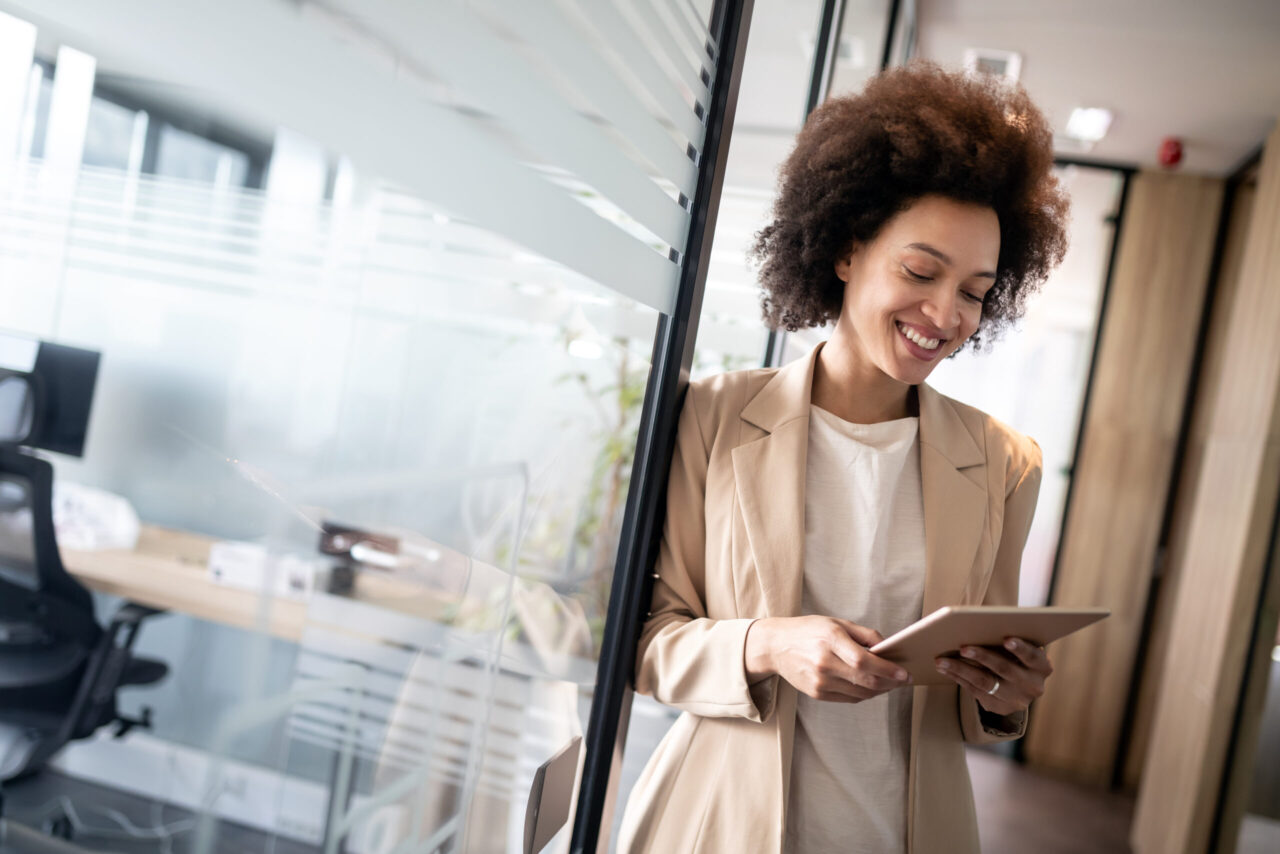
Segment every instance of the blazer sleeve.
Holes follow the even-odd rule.
[[[1042,451],[1030,437],[1024,439],[1028,449],[1023,466],[1015,466],[1006,491],[1002,529],[991,576],[982,605],[1017,605],[1022,553],[1028,536],[1038,497],[1042,473]],[[965,741],[977,744],[1015,740],[1025,734],[1027,723],[1027,711],[1005,716],[988,713],[966,692],[960,689],[958,696],[960,722]]]
[[[748,685],[744,663],[745,639],[752,619],[710,619],[706,612],[706,487],[709,453],[698,411],[702,389],[692,382],[688,387],[678,423],[676,444],[667,484],[664,528],[654,575],[651,608],[638,643],[634,689],[676,708],[706,717],[740,717],[759,722],[767,718],[772,709],[774,692],[771,684]]]

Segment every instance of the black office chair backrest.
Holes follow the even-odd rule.
[[[64,569],[57,546],[52,515],[52,494],[53,472],[50,463],[11,447],[0,447],[0,643],[40,643],[55,640],[79,641],[91,649],[103,633],[94,615],[92,598],[88,591]]]

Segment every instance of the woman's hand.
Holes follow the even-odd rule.
[[[878,632],[845,620],[820,616],[765,618],[752,623],[747,633],[745,659],[748,678],[753,681],[776,673],[801,692],[815,699],[834,702],[857,703],[906,684],[911,680],[904,669],[869,652],[868,648],[883,639]]]
[[[965,647],[960,650],[964,659],[939,658],[936,663],[940,672],[950,677],[969,693],[986,711],[999,715],[1007,715],[1027,709],[1032,701],[1044,694],[1045,680],[1054,672],[1044,649],[1019,638],[1007,638],[1004,650],[982,647]]]

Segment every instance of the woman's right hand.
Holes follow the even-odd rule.
[[[749,681],[753,682],[773,674],[779,675],[803,694],[819,700],[852,703],[860,702],[909,683],[911,679],[904,669],[871,653],[868,648],[883,639],[878,632],[846,620],[821,616],[805,616],[786,618],[763,618],[751,623],[746,637],[745,664]]]

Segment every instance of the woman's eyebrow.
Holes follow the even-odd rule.
[[[947,255],[938,249],[926,243],[912,243],[905,248],[918,250],[931,255],[949,266],[953,265],[952,259]],[[983,271],[973,274],[976,277],[996,279],[997,275],[994,271]]]

